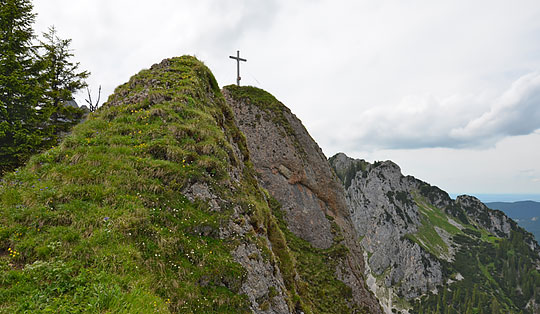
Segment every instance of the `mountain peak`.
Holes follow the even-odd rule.
[[[33,157],[26,166],[0,179],[0,308],[9,313],[28,312],[257,313],[343,313],[440,312],[442,307],[451,312],[538,312],[540,290],[540,256],[537,242],[501,212],[490,210],[474,197],[460,196],[455,202],[443,190],[410,176],[403,176],[398,165],[390,161],[369,163],[338,154],[328,160],[298,118],[271,94],[251,86],[226,86],[221,91],[209,68],[192,56],[170,58],[139,72],[115,90],[106,103],[70,132],[58,146]]]

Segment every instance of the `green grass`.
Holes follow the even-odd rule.
[[[481,234],[481,239],[486,242],[492,243],[493,244],[498,243],[499,240],[500,242],[500,238],[492,234],[484,228],[478,227],[477,230],[479,230]]]
[[[449,253],[448,246],[437,232],[435,226],[444,230],[452,236],[463,232],[460,229],[450,223],[448,215],[441,210],[429,203],[425,198],[418,195],[414,195],[414,199],[419,209],[421,216],[421,224],[418,228],[417,232],[413,234],[407,234],[405,237],[417,243],[433,255],[439,258],[445,257]]]
[[[318,249],[314,247],[308,242],[296,236],[288,229],[279,203],[273,199],[270,199],[270,206],[281,231],[284,235],[288,245],[288,250],[293,258],[296,273],[301,280],[296,282],[296,292],[301,300],[305,313],[367,313],[367,309],[361,308],[354,304],[352,297],[352,290],[341,281],[337,279],[335,273],[339,263],[344,260],[349,252],[347,248],[339,242],[341,237],[339,227],[331,219],[332,227],[335,236],[333,245],[327,249]]]
[[[415,201],[419,208],[421,214],[424,215],[431,224],[437,226],[442,229],[453,235],[461,233],[461,230],[457,227],[449,222],[449,216],[440,209],[434,206],[427,201],[423,198],[419,197],[414,197]]]
[[[344,313],[353,311],[351,290],[334,276],[337,264],[348,250],[340,243],[327,250],[318,250],[296,237],[286,228],[277,203],[258,185],[255,172],[250,161],[244,136],[235,125],[231,109],[226,103],[212,74],[202,63],[192,57],[185,56],[166,60],[139,73],[117,89],[104,106],[75,128],[58,146],[32,158],[26,166],[0,179],[0,313],[249,313],[248,297],[239,293],[248,271],[233,260],[231,253],[240,243],[255,243],[266,261],[278,267],[286,285],[285,298],[290,311],[300,310],[306,313]],[[249,234],[220,238],[220,228],[229,224],[234,207],[246,215],[240,218],[254,228]],[[219,211],[202,200],[189,201],[181,192],[196,183],[207,185],[219,200]],[[284,123],[284,106],[258,89],[259,105],[275,113],[276,123]],[[260,300],[259,308],[267,309],[278,292],[271,288],[267,299]],[[233,168],[240,172],[236,179],[230,178]],[[283,128],[292,131],[288,122]]]
[[[223,204],[221,212],[212,211],[205,202],[191,202],[181,195],[182,189],[196,182],[206,183],[221,199],[237,203],[250,199],[264,200],[261,192],[253,188],[254,177],[248,161],[242,182],[232,182],[228,171],[248,159],[244,137],[233,123],[231,110],[226,104],[211,73],[202,63],[191,57],[179,57],[142,71],[117,89],[102,108],[88,117],[87,121],[75,127],[60,145],[32,158],[26,167],[5,176],[0,183],[0,313],[69,313],[92,312],[137,313],[161,312],[218,313],[248,312],[248,299],[239,293],[246,271],[232,259],[230,252],[242,239],[219,239],[219,228],[228,221],[233,207]],[[231,143],[235,143],[243,154],[237,157]]]

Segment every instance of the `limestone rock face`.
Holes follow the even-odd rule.
[[[275,314],[285,313],[289,313],[289,309],[286,300],[286,288],[278,268],[265,261],[259,249],[253,244],[242,244],[233,251],[233,256],[247,271],[248,275],[240,290],[247,295],[252,305],[251,310],[255,313]]]
[[[252,106],[241,102],[232,101],[225,89],[224,94],[234,111],[239,127],[246,136],[251,159],[256,170],[260,175],[261,183],[280,203],[285,211],[289,229],[294,233],[319,248],[329,248],[333,242],[333,238],[330,223],[325,214],[332,212],[328,200],[329,190],[340,190],[340,184],[333,180],[332,172],[324,156],[299,121],[292,113],[285,111],[284,116],[296,136],[288,135],[283,127],[277,124],[271,119],[266,118],[268,114],[256,106]],[[345,207],[341,203],[341,210]]]
[[[492,233],[501,237],[505,237],[509,236],[511,229],[516,226],[515,222],[506,216],[503,212],[491,210],[488,207],[475,197],[466,195],[462,195],[457,198],[457,203],[463,207],[470,218]]]
[[[445,191],[409,176],[403,176],[398,166],[390,161],[370,163],[363,160],[355,160],[341,153],[330,158],[330,163],[346,189],[346,196],[354,226],[362,238],[361,245],[365,251],[366,273],[368,286],[376,295],[386,313],[391,313],[395,310],[406,310],[410,308],[408,301],[445,289],[453,282],[465,279],[458,268],[453,266],[459,256],[461,265],[470,248],[469,242],[479,246],[484,245],[480,239],[481,231],[496,237],[510,239],[513,232],[519,232],[532,251],[539,253],[538,245],[531,235],[518,228],[517,224],[502,212],[489,209],[475,197],[463,195],[453,201]]]
[[[257,89],[232,86],[224,89],[223,94],[233,110],[237,124],[246,137],[251,160],[259,176],[260,183],[281,204],[289,230],[318,249],[327,249],[341,241],[347,246],[349,253],[345,259],[340,262],[335,273],[337,277],[351,288],[355,302],[368,308],[371,312],[376,313],[380,311],[375,298],[366,289],[362,278],[363,266],[362,251],[358,244],[356,231],[352,225],[343,187],[335,175],[322,151],[308,133],[300,121],[289,109],[265,92]],[[237,94],[247,90],[252,94],[244,98]],[[333,230],[331,220],[339,227],[339,235]],[[261,96],[262,100],[256,99]]]
[[[464,195],[457,196],[456,202],[466,213],[469,219],[473,221],[493,234],[503,238],[509,238],[512,230],[519,228],[517,223],[499,210],[490,210],[487,206],[474,196]],[[540,256],[540,247],[538,243],[531,234],[525,233],[524,240],[528,246]]]
[[[405,235],[416,233],[421,223],[421,219],[417,205],[412,197],[413,191],[418,189],[419,184],[414,178],[402,176],[399,166],[389,160],[376,165],[370,164],[362,160],[354,160],[343,154],[339,154],[331,158],[331,164],[342,179],[346,179],[344,183],[347,191],[347,200],[354,225],[362,238],[361,245],[367,253],[366,260],[370,270],[366,275],[378,278],[377,283],[370,286],[385,307],[389,311],[387,304],[392,300],[392,294],[409,299],[416,297],[436,288],[442,281],[442,269],[439,261],[428,253],[416,243],[409,240]]]

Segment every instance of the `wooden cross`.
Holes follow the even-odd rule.
[[[241,81],[240,72],[240,61],[242,61],[246,62],[248,60],[240,58],[240,53],[241,52],[237,51],[237,55],[236,57],[232,56],[228,56],[232,59],[235,59],[237,62],[237,85],[240,86],[240,79]]]

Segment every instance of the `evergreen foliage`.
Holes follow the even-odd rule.
[[[57,144],[58,136],[80,121],[84,113],[82,109],[66,106],[66,102],[73,99],[73,93],[86,85],[84,81],[89,75],[87,71],[77,72],[79,64],[70,61],[73,55],[69,47],[71,41],[59,39],[53,27],[44,36],[45,40],[36,47],[33,42],[35,37],[32,27],[35,17],[31,0],[0,0],[0,163],[0,176],[20,166],[33,154]]]
[[[445,285],[439,289],[442,293],[428,295],[415,302],[413,313],[445,313],[442,309],[456,313],[520,313],[534,313],[533,309],[528,304],[540,304],[540,272],[536,269],[538,257],[523,240],[522,230],[512,230],[509,238],[501,238],[493,243],[485,241],[474,235],[480,233],[468,231],[464,234],[456,234],[453,239],[461,246],[455,257],[455,261],[451,263],[442,261],[446,274],[461,274],[464,278]]]
[[[72,126],[80,121],[84,113],[82,109],[66,105],[69,101],[73,99],[73,93],[87,86],[85,79],[89,76],[89,72],[85,71],[79,72],[79,63],[73,63],[70,59],[74,56],[70,47],[71,39],[62,39],[58,37],[56,29],[52,25],[47,33],[43,33],[44,40],[40,41],[40,61],[43,69],[40,76],[44,84],[44,96],[41,108],[42,113],[49,118],[46,125],[49,136],[43,144],[44,147],[55,145],[61,132],[67,132]]]
[[[37,151],[41,143],[42,132],[39,121],[43,118],[38,114],[37,108],[41,101],[43,93],[43,89],[40,79],[40,73],[39,62],[35,59],[36,50],[32,43],[34,36],[32,26],[36,15],[32,13],[33,6],[29,0],[0,0],[0,134],[0,175],[21,165],[29,156]]]

